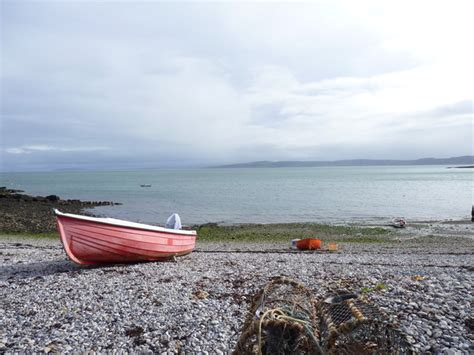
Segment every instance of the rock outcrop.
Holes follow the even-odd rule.
[[[56,231],[56,223],[53,209],[56,208],[67,213],[79,213],[92,215],[89,213],[84,213],[84,209],[99,206],[108,206],[121,204],[109,201],[82,201],[75,199],[70,199],[62,200],[58,195],[40,196],[31,196],[23,193],[24,191],[0,187],[0,232],[14,232],[43,233]]]

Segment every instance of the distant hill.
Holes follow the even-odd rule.
[[[348,160],[328,161],[262,161],[216,166],[210,168],[266,168],[289,167],[313,167],[336,166],[375,166],[408,165],[469,165],[474,164],[474,156],[459,156],[461,157],[441,158],[425,158],[413,160],[383,160],[361,159]]]

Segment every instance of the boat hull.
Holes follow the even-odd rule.
[[[405,219],[401,218],[394,218],[392,221],[392,226],[396,228],[404,228],[406,224],[406,223]]]
[[[176,256],[181,256],[191,253],[195,246],[196,234],[181,234],[175,231],[171,232],[150,230],[121,226],[88,220],[84,220],[64,215],[57,215],[57,224],[63,246],[69,258],[77,264],[85,265],[111,263],[129,263],[147,261],[155,261],[166,260]]]

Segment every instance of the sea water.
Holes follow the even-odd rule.
[[[260,168],[153,170],[123,171],[7,173],[0,174],[0,186],[24,190],[31,195],[58,195],[62,198],[101,201],[120,202],[124,205],[99,207],[94,209],[94,214],[148,223],[164,224],[168,216],[175,212],[179,213],[184,224],[215,222],[222,223],[255,223],[300,222],[332,223],[349,222],[380,222],[387,221],[396,216],[402,216],[410,220],[437,220],[469,218],[474,198],[474,169],[449,169],[445,166],[377,166],[371,167]],[[152,185],[149,187],[140,187],[144,184]]]

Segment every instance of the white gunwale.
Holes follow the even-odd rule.
[[[170,229],[162,227],[149,225],[140,223],[127,221],[111,218],[103,218],[86,216],[67,213],[63,213],[56,209],[54,209],[55,216],[61,216],[76,219],[93,222],[105,224],[115,226],[125,227],[144,230],[160,232],[182,235],[196,236],[196,231],[180,230]]]

